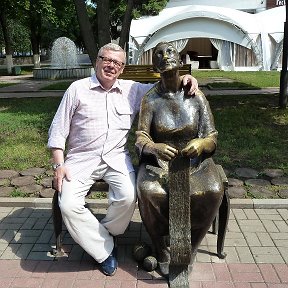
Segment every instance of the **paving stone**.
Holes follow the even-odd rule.
[[[228,222],[228,231],[231,232],[241,232],[238,224],[236,220],[231,220],[231,218]]]
[[[226,258],[225,258],[228,263],[240,263],[239,256],[236,250],[236,247],[228,246],[223,247],[225,248],[225,253],[227,254]]]
[[[42,189],[40,192],[40,197],[45,198],[52,198],[55,192],[55,190],[51,188],[45,188],[47,189]]]
[[[277,195],[275,191],[272,190],[274,189],[270,189],[263,187],[259,186],[259,187],[254,186],[256,187],[252,187],[249,192],[256,198],[258,199],[261,198],[277,198]]]
[[[234,198],[245,198],[246,196],[247,191],[246,190],[244,187],[228,187],[228,190],[229,198],[233,199]]]
[[[249,248],[250,247],[244,246],[242,247],[236,247],[236,250],[237,252],[241,263],[253,263],[255,262],[252,254]]]
[[[270,181],[262,179],[247,179],[249,180],[245,180],[245,185],[252,186],[252,187],[259,186],[271,186],[271,185]]]
[[[271,181],[272,184],[275,185],[281,186],[285,185],[285,186],[287,185],[288,187],[288,177],[279,177],[277,178],[273,178]]]
[[[45,173],[45,168],[39,168],[35,167],[37,168],[30,168],[20,172],[20,175],[23,176],[39,176]]]
[[[243,186],[244,184],[244,182],[242,180],[234,178],[228,178],[228,185],[231,186],[236,187]]]
[[[26,259],[33,260],[48,260],[52,261],[54,260],[54,256],[51,255],[50,252],[46,251],[41,252],[41,251],[39,252],[30,252]]]
[[[3,186],[8,186],[10,184],[10,180],[6,178],[2,178],[4,179],[0,179],[0,187]]]
[[[249,178],[256,178],[259,174],[259,172],[254,169],[250,168],[237,168],[236,167],[235,172],[238,177]]]
[[[33,184],[31,185],[27,185],[18,187],[18,189],[17,190],[21,192],[29,195],[34,194],[36,194],[40,192],[42,188],[42,186],[41,185]]]
[[[246,240],[249,247],[254,246],[261,246],[261,243],[257,235],[257,233],[253,232],[247,232],[243,231],[243,235],[244,235]]]
[[[288,189],[279,189],[278,193],[279,197],[284,198],[282,199],[288,198]]]
[[[243,209],[244,212],[248,220],[249,219],[251,220],[258,219],[258,216],[253,209]]]
[[[287,245],[283,247],[279,246],[277,246],[280,253],[286,264],[287,262],[288,264],[288,252]],[[288,273],[286,276],[287,281],[286,279],[286,282],[288,282],[287,275],[288,277]]]
[[[275,224],[276,221],[266,220],[262,220],[262,223],[263,225],[267,231],[267,232],[271,233],[280,232],[276,225]]]
[[[280,232],[284,232],[287,233],[288,231],[288,227],[287,223],[286,223],[283,221],[274,221],[275,224]]]
[[[9,178],[13,178],[20,175],[19,174],[17,171],[11,170],[0,170],[0,179]]]
[[[17,251],[15,255],[15,259],[26,259],[30,252],[34,244],[30,242],[30,245],[29,243],[21,244],[21,245]]]
[[[234,215],[237,220],[243,219],[247,219],[247,217],[243,210],[244,209],[239,209],[235,208],[237,209],[233,209],[233,213]]]
[[[14,191],[14,187],[0,187],[0,197],[10,197],[12,192]]]
[[[243,233],[244,232],[266,232],[264,226],[260,220],[239,220],[238,222],[239,226]]]
[[[46,188],[51,188],[52,186],[52,181],[53,177],[46,177],[42,179],[41,178],[40,184]]]
[[[251,247],[251,250],[254,257],[256,263],[284,263],[284,261],[281,255],[276,247]]]
[[[18,249],[20,248],[21,244],[12,244],[10,243],[8,247],[5,250],[1,256],[1,259],[8,259],[6,260],[11,259],[9,260],[15,259],[16,255]]]
[[[277,211],[285,221],[288,221],[288,209],[278,209]]]
[[[32,176],[22,176],[14,178],[11,181],[11,185],[16,186],[23,186],[30,185],[35,183],[34,177]]]
[[[284,171],[281,169],[264,169],[263,172],[264,175],[269,177],[271,178],[282,177],[284,175]]]

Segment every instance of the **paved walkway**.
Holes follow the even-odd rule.
[[[142,224],[138,210],[135,211],[132,221],[124,235],[119,237],[118,248],[119,267],[115,276],[107,277],[102,274],[95,263],[71,238],[64,226],[63,239],[65,256],[56,259],[50,252],[55,242],[51,214],[51,199],[8,199],[0,203],[0,288],[30,288],[34,287],[65,288],[87,287],[100,288],[143,288],[147,287],[164,288],[168,287],[167,282],[156,272],[147,272],[134,261],[132,254],[133,246],[139,242],[149,243],[149,238]],[[288,199],[260,200],[242,199],[240,202],[232,199],[231,211],[225,245],[227,256],[223,261],[215,255],[217,236],[211,233],[207,234],[200,247],[190,278],[190,288],[288,288]],[[18,81],[18,84],[0,89],[0,98],[62,96],[64,91],[44,92],[39,92],[40,86],[47,85],[48,81],[36,81],[28,77],[12,77],[6,78],[2,76],[0,82]],[[89,204],[92,210],[100,219],[105,213],[105,206],[98,201]],[[269,89],[237,91],[233,90],[233,94],[238,93],[251,94],[266,93],[278,93],[278,89]],[[232,94],[229,90],[222,91],[203,89],[206,95],[217,94]]]
[[[57,81],[65,81],[63,80],[36,80],[30,75],[24,76],[0,76],[0,83],[5,82],[16,83],[16,85],[9,86],[0,88],[0,98],[9,98],[32,97],[57,97],[63,95],[63,91],[57,91],[53,90],[49,91],[45,90],[40,90],[41,88]],[[200,81],[199,85],[201,89],[206,96],[215,95],[234,95],[243,94],[248,95],[267,94],[275,94],[279,93],[279,88],[267,88],[252,90],[243,90],[227,89],[223,90],[215,89],[211,90],[204,86],[207,83],[201,83]],[[213,80],[217,82],[217,79]]]
[[[127,288],[168,287],[167,282],[156,272],[147,272],[134,261],[132,254],[133,247],[136,243],[143,242],[149,243],[149,238],[142,224],[138,210],[136,210],[128,230],[118,240],[118,249],[119,267],[115,276],[107,277],[102,274],[95,263],[71,238],[65,228],[63,233],[65,256],[57,259],[51,255],[50,251],[55,243],[50,207],[51,199],[40,201],[36,208],[32,200],[21,207],[0,207],[0,287],[10,288],[55,287],[71,288],[82,287],[106,288],[119,287]],[[190,279],[190,288],[288,288],[288,209],[265,208],[265,205],[259,206],[264,208],[236,208],[238,205],[232,205],[225,245],[226,259],[222,260],[215,255],[217,236],[211,233],[207,234],[200,247]],[[93,204],[91,210],[101,219],[105,213],[105,208],[97,208],[97,204]]]

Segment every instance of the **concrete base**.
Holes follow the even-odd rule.
[[[58,79],[67,79],[74,78],[78,79],[87,77],[91,76],[94,72],[94,68],[90,66],[86,66],[88,67],[67,68],[53,68],[49,67],[43,68],[37,68],[33,69],[33,78],[38,79],[53,79],[51,80]]]

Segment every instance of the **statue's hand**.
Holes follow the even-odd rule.
[[[153,154],[158,158],[162,160],[169,161],[174,158],[178,154],[178,150],[166,144],[162,143],[152,143],[154,144],[149,144],[144,147],[149,150],[149,152]],[[149,147],[146,147],[147,146]]]
[[[190,141],[187,145],[181,152],[182,155],[185,156],[192,158],[197,157],[199,157],[202,153],[205,148],[206,143],[204,139],[197,138]]]

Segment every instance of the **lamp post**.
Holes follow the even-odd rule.
[[[288,86],[288,73],[287,69],[288,51],[288,25],[287,21],[288,13],[288,6],[286,2],[286,19],[284,23],[284,33],[283,44],[282,63],[282,68],[280,78],[280,84],[279,103],[279,108],[284,109],[286,108],[287,104],[287,98],[288,90],[287,92]]]

